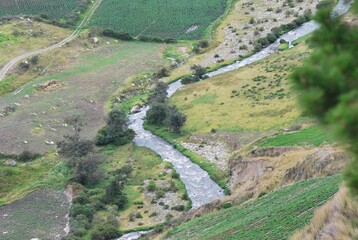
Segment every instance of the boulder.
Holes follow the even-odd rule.
[[[93,40],[92,38],[93,43],[97,44],[98,42],[99,44],[99,39],[97,37],[93,37]]]
[[[132,115],[133,114],[138,113],[141,111],[141,107],[139,106],[134,106],[131,110]]]
[[[12,166],[16,166],[17,164],[18,163],[14,160],[7,160],[5,163],[5,165]]]

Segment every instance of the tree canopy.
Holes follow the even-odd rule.
[[[342,17],[331,17],[330,10],[325,9],[320,11],[314,19],[322,26],[312,35],[312,43],[315,48],[314,52],[300,68],[296,69],[292,76],[293,81],[300,94],[300,101],[306,112],[315,117],[324,125],[328,128],[332,128],[339,139],[349,146],[355,158],[347,169],[346,174],[348,183],[353,191],[358,194],[358,67],[358,27],[344,21]],[[358,2],[356,1],[353,6],[354,13],[358,14]]]

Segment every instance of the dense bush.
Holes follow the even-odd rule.
[[[118,227],[108,222],[105,222],[96,226],[95,227],[91,234],[91,240],[109,240],[114,239],[118,237],[120,237],[120,232],[118,231]]]
[[[128,201],[126,194],[123,192],[124,186],[124,182],[120,182],[116,179],[112,181],[111,182],[108,186],[107,186],[105,195],[104,200],[107,204],[113,204],[117,206],[118,206],[119,209],[123,208],[124,206]]]
[[[106,29],[102,31],[102,35],[104,36],[113,38],[126,41],[130,41],[134,39],[133,38],[129,33],[125,32],[115,32],[114,30],[110,29]]]
[[[65,120],[65,123],[72,127],[73,127],[74,133],[71,135],[65,135],[64,137],[65,139],[57,144],[58,149],[58,153],[64,157],[68,158],[75,157],[80,157],[84,156],[93,151],[94,147],[92,141],[88,140],[82,140],[80,137],[80,133],[84,124],[82,120],[77,116],[75,116]]]
[[[154,103],[151,108],[147,111],[146,118],[149,124],[160,125],[164,124],[164,123],[167,118],[168,112],[169,112],[168,105],[164,103]]]
[[[153,93],[149,96],[148,101],[149,104],[158,103],[165,103],[167,100],[167,94],[168,84],[162,82],[158,82],[155,88]]]
[[[111,144],[118,146],[124,145],[132,141],[135,135],[134,131],[128,128],[128,122],[127,115],[123,111],[119,110],[112,110],[109,114],[107,121],[107,125],[101,129],[98,133],[96,137],[96,144],[100,146]]]
[[[186,116],[179,112],[179,111],[176,107],[167,103],[167,92],[168,85],[159,81],[153,93],[149,96],[148,101],[151,107],[147,112],[146,116],[146,120],[149,124],[153,124],[159,126],[167,126],[171,130],[179,134],[181,128],[184,124],[186,120]]]
[[[268,33],[265,37],[257,39],[254,43],[254,49],[256,52],[261,50],[263,48],[274,42],[278,39],[284,34],[300,26],[304,23],[311,20],[312,16],[311,12],[307,10],[304,14],[298,17],[290,23],[281,25],[280,27],[276,27],[271,29],[271,33]]]
[[[194,75],[190,76],[186,76],[181,79],[181,83],[185,85],[187,84],[199,82],[200,80],[201,79],[197,76]]]
[[[103,177],[103,172],[98,166],[102,161],[102,160],[99,154],[96,154],[92,153],[82,157],[76,158],[71,158],[70,163],[74,168],[74,175],[73,180],[84,185],[94,185],[98,183]]]
[[[328,129],[332,128],[339,139],[344,141],[349,147],[353,154],[354,158],[347,170],[346,179],[353,192],[358,195],[358,94],[357,75],[358,53],[358,28],[354,25],[348,24],[340,17],[332,18],[329,10],[322,10],[315,19],[321,26],[313,35],[311,40],[315,47],[315,50],[303,66],[295,70],[292,76],[296,87],[300,92],[300,100],[306,112],[315,117]],[[358,15],[358,1],[355,1],[353,9],[354,14]]]
[[[75,218],[80,215],[82,215],[84,216],[91,221],[93,217],[93,211],[88,205],[74,204],[73,204],[70,211],[70,216],[71,218]]]
[[[25,150],[26,151],[24,151],[20,154],[17,156],[17,160],[23,162],[27,162],[32,161],[41,156],[40,155],[40,154]]]

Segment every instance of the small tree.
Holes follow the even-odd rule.
[[[123,191],[125,182],[116,180],[111,181],[111,183],[107,186],[106,191],[105,197],[104,199],[107,204],[112,204],[117,205],[119,209],[123,208],[124,206],[128,201],[126,194]]]
[[[133,140],[135,134],[134,134],[133,130],[129,129],[128,128],[128,121],[127,116],[123,111],[119,110],[112,110],[109,114],[107,121],[107,125],[100,130],[97,135],[96,139],[96,143],[97,145],[101,145],[114,144],[118,146],[126,144]]]
[[[74,175],[75,173],[74,179],[75,181],[85,185],[92,185],[96,184],[102,179],[103,175],[103,173],[99,167],[99,164],[102,162],[100,156],[97,154],[91,153],[89,155],[77,158],[72,158],[70,161],[74,167]]]
[[[181,129],[184,125],[186,121],[186,116],[180,112],[174,107],[171,111],[171,112],[167,120],[168,122],[168,124],[171,130],[176,133],[179,133]]]
[[[358,87],[357,81],[358,77],[357,64],[358,66],[358,27],[349,25],[343,22],[341,17],[332,18],[329,10],[322,10],[315,19],[322,25],[314,34],[312,38],[312,42],[316,47],[314,52],[304,65],[296,70],[292,76],[294,82],[297,89],[301,92],[300,97],[301,102],[307,112],[318,119],[321,123],[334,129],[336,134],[349,145],[350,149],[355,157],[347,171],[347,181],[353,191],[358,195]],[[354,10],[357,15],[358,12],[358,2],[356,1],[354,6]]]
[[[166,104],[160,103],[154,103],[151,108],[147,111],[146,118],[149,124],[152,124],[159,125],[163,124],[167,117],[168,111],[168,107]]]
[[[94,147],[93,142],[89,140],[81,140],[80,135],[81,130],[84,125],[83,121],[81,120],[79,116],[75,116],[65,120],[65,123],[73,127],[74,133],[71,135],[65,135],[63,141],[58,142],[57,146],[58,148],[58,153],[64,157],[69,158],[76,157],[80,157],[84,156],[93,151]]]
[[[168,84],[162,82],[158,82],[153,93],[149,96],[148,100],[149,104],[158,103],[163,103],[167,101],[167,94]]]
[[[193,70],[194,75],[200,78],[201,79],[202,79],[206,72],[205,68],[201,67],[203,66],[198,65],[194,65],[189,69]]]

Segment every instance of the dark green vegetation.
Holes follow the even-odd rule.
[[[334,176],[325,178],[309,180],[304,182],[300,182],[293,185],[270,193],[254,201],[238,206],[212,213],[183,224],[175,228],[168,233],[167,237],[171,239],[238,239],[252,240],[261,239],[287,239],[295,230],[303,227],[309,222],[313,215],[315,209],[323,204],[335,194],[338,189],[341,176]]]
[[[352,189],[358,194],[358,88],[357,81],[358,73],[356,69],[358,62],[358,28],[347,24],[343,22],[341,17],[330,19],[330,11],[321,11],[315,19],[321,24],[321,28],[312,36],[312,44],[317,47],[311,56],[302,67],[296,70],[292,77],[296,86],[301,92],[300,99],[307,112],[318,118],[320,122],[333,128],[338,136],[345,142],[349,144],[355,158],[348,170],[347,179]],[[358,2],[356,1],[354,7],[354,12],[358,14]]]
[[[126,144],[132,141],[135,135],[134,131],[128,128],[128,121],[127,116],[124,111],[120,110],[113,110],[109,113],[107,121],[107,125],[100,130],[97,135],[96,140],[96,144],[100,146],[112,144],[119,146]]]
[[[153,93],[149,96],[148,101],[151,107],[147,112],[146,117],[146,121],[150,124],[168,128],[171,132],[179,133],[186,121],[186,116],[179,111],[175,105],[169,105],[167,101],[167,91],[168,85],[159,81]]]
[[[66,25],[73,25],[80,19],[80,15],[77,13],[85,10],[89,0],[15,0],[17,1],[9,0],[2,0],[0,3],[0,17],[23,16],[39,16],[46,19],[50,19]]]
[[[266,139],[260,142],[259,146],[267,147],[272,146],[312,146],[316,147],[320,145],[325,142],[328,143],[332,143],[334,140],[327,131],[319,127],[316,126],[301,130],[297,132],[280,134]]]
[[[1,240],[11,240],[30,239],[34,237],[42,239],[56,239],[56,235],[61,234],[62,238],[64,234],[63,228],[66,226],[66,215],[70,206],[69,202],[66,198],[62,191],[46,190],[39,190],[41,191],[34,192],[10,205],[6,206],[0,207],[0,224]]]
[[[149,36],[163,38],[190,39],[197,39],[204,36],[204,32],[212,22],[219,18],[225,12],[227,0],[211,0],[203,2],[202,0],[163,1],[159,0],[126,0],[122,1],[114,0],[105,0],[100,6],[91,20],[90,25],[95,27],[99,27],[105,29],[112,29],[117,32],[126,32],[134,37]]]

